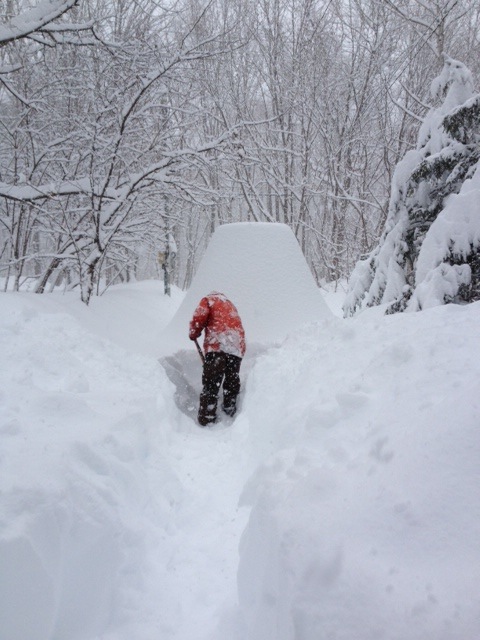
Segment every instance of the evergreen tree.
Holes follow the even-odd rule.
[[[346,317],[369,306],[385,304],[387,313],[419,309],[451,302],[466,303],[480,299],[480,213],[477,206],[480,196],[480,95],[474,95],[472,75],[462,63],[444,55],[445,62],[441,74],[432,83],[432,95],[442,100],[441,105],[428,113],[419,132],[417,148],[408,152],[397,166],[392,180],[390,201],[385,230],[377,246],[366,259],[359,262],[354,269],[344,308]]]

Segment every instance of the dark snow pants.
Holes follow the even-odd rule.
[[[205,355],[205,362],[203,367],[202,382],[203,387],[200,396],[200,403],[198,417],[199,424],[203,426],[215,422],[216,418],[217,405],[219,392],[223,381],[223,401],[222,408],[225,413],[230,416],[234,415],[236,411],[236,403],[240,388],[240,378],[239,373],[242,359],[240,357],[219,351],[220,352],[210,352]]]

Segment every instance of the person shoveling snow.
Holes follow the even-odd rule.
[[[188,326],[201,299],[211,291],[219,291],[234,303],[241,317],[241,322],[248,340],[248,351],[241,364],[242,389],[237,399],[237,409],[243,401],[249,370],[258,356],[269,348],[282,344],[288,335],[297,335],[309,323],[328,320],[334,318],[312,276],[293,231],[286,224],[247,222],[222,225],[215,230],[191,284],[176,312],[159,335],[157,355],[168,376],[175,386],[175,402],[182,412],[196,423],[198,415],[198,397],[200,393],[201,363],[188,338]]]
[[[240,378],[239,373],[242,360],[246,350],[244,329],[236,307],[226,296],[218,292],[213,292],[201,299],[190,322],[189,335],[190,340],[196,341],[205,329],[202,383],[198,416],[199,425],[205,426],[216,421],[216,414],[219,392],[223,381],[223,398],[222,409],[227,415],[231,416],[235,415],[237,398],[240,391]]]

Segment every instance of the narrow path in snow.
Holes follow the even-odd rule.
[[[175,385],[175,401],[180,410],[188,417],[171,442],[170,459],[184,489],[184,499],[176,508],[173,534],[174,539],[166,577],[169,582],[166,589],[172,609],[167,618],[178,621],[175,629],[167,622],[171,640],[211,640],[220,621],[219,617],[236,599],[236,573],[238,565],[238,548],[241,535],[246,525],[249,512],[247,508],[238,506],[240,494],[247,480],[242,458],[239,454],[239,441],[245,437],[235,429],[235,419],[223,415],[219,409],[219,422],[211,427],[201,428],[196,421],[201,381],[201,360],[196,352],[181,351],[160,361],[169,378]],[[239,416],[247,377],[260,350],[252,347],[242,363],[242,390],[239,400]]]
[[[226,604],[236,599],[236,573],[238,565],[238,547],[240,536],[245,527],[248,514],[247,510],[238,508],[238,499],[244,483],[240,467],[235,457],[233,442],[228,431],[217,428],[215,432],[181,435],[175,445],[176,471],[181,479],[186,495],[176,514],[175,545],[169,565],[170,590],[173,600],[180,609],[180,615],[175,617],[180,624],[172,637],[176,640],[211,639],[218,621],[218,615]]]

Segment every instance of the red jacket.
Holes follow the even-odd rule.
[[[205,353],[219,351],[238,356],[243,358],[246,348],[244,331],[240,317],[236,308],[222,293],[212,292],[201,300],[195,311],[190,324],[189,337],[193,340],[199,337],[201,333],[205,328],[204,349]]]

